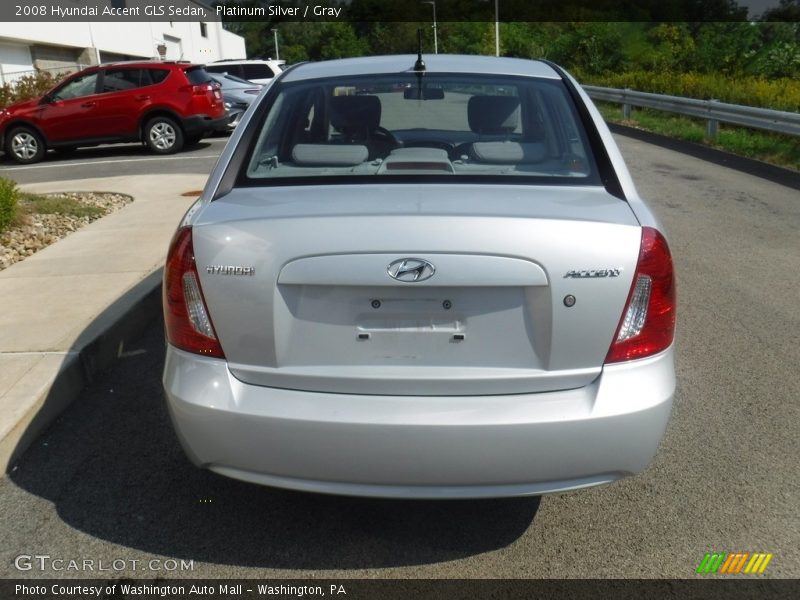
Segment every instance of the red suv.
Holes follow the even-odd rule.
[[[197,143],[206,133],[225,127],[228,119],[219,85],[212,80],[202,65],[176,62],[160,62],[142,61],[99,65],[88,68],[73,75],[39,98],[18,103],[0,111],[0,140],[7,155],[19,163],[32,163],[41,160],[48,149],[64,151],[79,147],[110,143],[142,141],[155,153],[166,154],[177,152],[185,145]]]

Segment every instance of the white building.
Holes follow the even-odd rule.
[[[64,71],[102,62],[139,59],[159,59],[161,49],[166,51],[164,58],[168,60],[184,60],[201,63],[222,59],[241,59],[246,57],[244,38],[223,29],[219,21],[198,21],[130,22],[103,22],[98,20],[86,22],[0,22],[0,85],[36,70]],[[108,6],[135,6],[142,3],[137,0],[108,0]],[[210,3],[200,0],[189,0],[180,3],[208,8]]]

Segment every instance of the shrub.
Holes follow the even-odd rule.
[[[55,75],[48,71],[37,71],[31,74],[22,76],[13,81],[0,86],[0,108],[3,108],[13,103],[41,96],[67,75],[66,71]]]
[[[584,75],[580,72],[575,75],[584,83],[615,88],[628,88],[639,91],[701,99],[715,99],[728,103],[795,112],[800,111],[800,81],[793,78],[780,78],[770,79],[754,76],[741,76],[737,77],[718,74],[657,72],[653,71],[631,71],[626,73],[599,75]]]
[[[15,217],[18,197],[19,193],[15,182],[9,179],[0,177],[0,232],[5,230]]]

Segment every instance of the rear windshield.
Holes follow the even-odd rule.
[[[252,82],[230,74],[213,74],[211,78],[225,87],[241,87],[256,88],[260,87],[260,84],[255,84]],[[231,85],[231,83],[235,84],[237,85]]]
[[[237,64],[215,65],[210,64],[205,67],[207,71],[214,73],[225,74],[229,74],[239,76],[242,74],[241,65]]]
[[[193,85],[198,85],[211,82],[212,80],[210,76],[206,70],[202,67],[194,67],[196,68],[188,69],[185,71],[188,81]]]
[[[275,74],[269,66],[265,64],[255,63],[247,63],[242,65],[243,77],[248,80],[257,79],[269,79],[273,78]]]
[[[247,182],[270,180],[283,183],[315,177],[427,177],[520,177],[597,184],[599,180],[587,139],[572,100],[562,81],[518,77],[428,74],[422,77],[406,73],[381,76],[317,80],[287,84],[270,95],[242,174]]]

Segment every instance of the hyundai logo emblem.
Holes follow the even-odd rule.
[[[404,258],[392,262],[388,267],[387,271],[389,276],[398,281],[405,282],[418,282],[426,280],[433,276],[435,272],[435,266],[427,261],[416,258]]]

